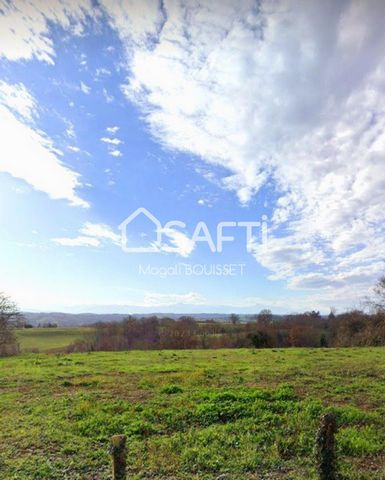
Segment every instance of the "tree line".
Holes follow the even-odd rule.
[[[273,316],[270,310],[263,310],[246,322],[241,322],[238,315],[230,314],[228,322],[211,320],[200,321],[188,316],[183,316],[176,320],[171,318],[154,316],[138,318],[130,316],[119,322],[100,322],[94,325],[94,334],[85,340],[77,341],[69,347],[67,351],[110,351],[147,349],[241,348],[245,347],[266,348],[301,347],[330,347],[375,346],[385,345],[385,275],[376,285],[373,298],[368,302],[368,311],[354,310],[337,315],[333,309],[327,317],[315,311],[286,315],[278,319]],[[0,292],[0,356],[13,355],[19,352],[15,329],[22,325],[22,317],[14,302]]]
[[[95,325],[95,334],[90,339],[79,341],[69,347],[69,351],[113,351],[146,349],[247,348],[327,347],[372,346],[385,345],[385,312],[368,313],[357,310],[336,315],[332,313],[326,318],[315,311],[289,315],[275,322],[266,311],[255,316],[255,320],[244,323],[227,323],[215,321],[196,321],[193,317],[183,316],[176,320],[170,318],[157,316],[137,318],[129,316],[121,322],[107,323],[101,322]]]
[[[342,347],[375,346],[385,345],[385,276],[380,279],[375,288],[373,297],[366,302],[369,311],[354,310],[336,315],[334,308],[326,318],[316,311],[288,315],[275,319],[270,310],[263,310],[246,323],[241,323],[238,315],[232,313],[229,318],[230,322],[207,321],[203,322],[184,315],[177,320],[165,317],[161,318],[155,316],[139,318],[129,317],[118,323],[99,323],[95,325],[95,336],[91,341],[78,343],[71,346],[71,350],[108,350],[220,348],[240,348],[244,347],[267,348],[302,347]]]
[[[262,310],[249,321],[242,324],[238,315],[232,313],[229,317],[230,322],[206,321],[198,321],[188,316],[183,316],[176,320],[166,317],[160,318],[156,316],[137,318],[131,316],[118,323],[99,323],[95,325],[95,336],[90,340],[78,342],[69,347],[71,351],[94,350],[113,351],[118,350],[145,349],[241,348],[246,347],[265,348],[378,346],[385,345],[385,276],[379,280],[374,290],[374,296],[367,301],[368,311],[354,310],[336,315],[333,308],[327,317],[323,316],[317,311],[286,315],[276,321],[270,310]]]

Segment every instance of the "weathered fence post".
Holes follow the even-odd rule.
[[[113,480],[126,480],[126,458],[127,454],[126,445],[126,436],[122,435],[116,435],[111,438],[110,449],[110,453],[112,457]]]
[[[316,438],[316,451],[317,469],[320,480],[337,480],[336,457],[335,435],[337,431],[337,425],[335,415],[331,413],[327,413],[322,416],[320,426]]]

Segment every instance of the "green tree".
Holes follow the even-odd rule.
[[[15,303],[8,297],[4,294],[0,292],[0,356],[16,355],[19,352],[19,348],[14,329],[20,324],[22,317]]]
[[[271,337],[265,332],[261,331],[258,331],[253,334],[249,335],[251,342],[255,348],[266,348],[271,347]]]
[[[325,333],[322,333],[322,334],[320,338],[320,347],[324,348],[328,347],[328,343],[327,338]]]

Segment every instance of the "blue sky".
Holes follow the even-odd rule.
[[[381,2],[336,2],[239,2],[147,1],[55,1],[5,2],[0,9],[0,289],[15,298],[23,309],[110,312],[172,311],[177,312],[256,312],[265,307],[280,312],[357,306],[384,270],[385,140],[385,36],[380,20],[385,12]],[[162,224],[162,240],[155,253],[128,253],[122,250],[119,224],[140,206],[151,212]],[[218,222],[256,222],[266,218],[267,238],[263,243],[259,227],[246,246],[246,228],[228,227],[223,232],[235,240],[224,242],[223,251],[213,253],[206,243],[192,241],[196,224],[204,221],[215,243]],[[206,266],[233,266],[233,275],[158,274],[179,264]],[[149,246],[155,228],[140,221],[128,225],[128,246]],[[171,220],[183,221],[185,226],[164,227]],[[139,269],[149,265],[154,273],[145,275]]]

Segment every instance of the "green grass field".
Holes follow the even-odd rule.
[[[220,350],[124,352],[62,355],[32,354],[0,360],[0,478],[8,480],[106,480],[111,478],[107,443],[111,435],[122,432],[128,436],[128,455],[130,479],[215,479],[224,473],[223,479],[316,479],[313,457],[314,438],[321,412],[333,410],[337,414],[340,427],[338,435],[338,451],[343,479],[378,480],[385,478],[385,348],[362,348],[353,349]]]
[[[67,347],[72,343],[78,340],[81,340],[94,331],[92,327],[75,327],[71,328],[41,328],[23,329],[17,330],[17,337],[22,352],[38,351],[41,352],[51,352],[65,349]]]

